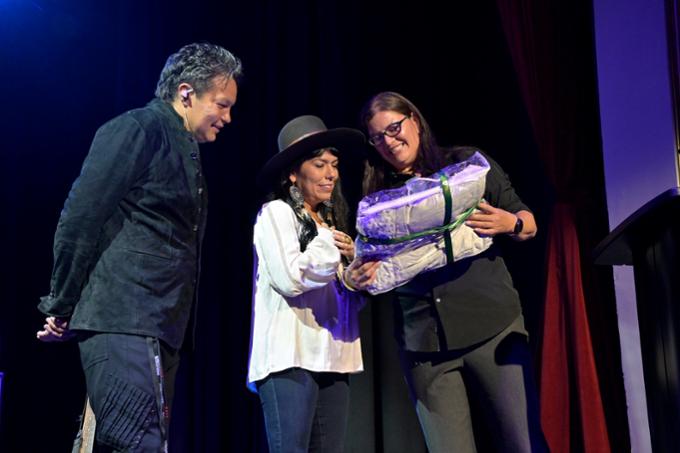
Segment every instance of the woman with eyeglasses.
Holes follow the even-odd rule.
[[[359,333],[358,312],[364,302],[360,294],[348,288],[342,280],[342,268],[354,259],[354,244],[347,232],[347,205],[341,193],[338,166],[339,159],[364,146],[364,135],[358,130],[342,128],[328,130],[320,118],[308,115],[295,118],[283,127],[278,138],[279,152],[266,163],[259,174],[259,185],[272,191],[269,201],[261,207],[254,228],[255,266],[250,358],[247,385],[260,396],[270,452],[343,452],[349,405],[348,374],[363,371]]]
[[[548,451],[540,426],[535,386],[533,382],[527,333],[524,327],[519,298],[497,246],[493,245],[485,252],[419,275],[414,279],[392,291],[396,307],[397,339],[401,349],[403,370],[415,403],[417,414],[430,452],[474,452],[477,448],[472,425],[484,424],[488,433],[494,433],[493,443],[496,450],[516,453]],[[361,111],[362,125],[379,157],[367,160],[363,183],[365,193],[400,187],[413,176],[428,176],[448,165],[463,161],[479,150],[471,147],[442,148],[437,144],[428,124],[415,105],[397,92],[382,92],[370,99]],[[516,194],[506,175],[496,162],[484,154],[491,167],[486,177],[484,200],[466,222],[477,234],[495,237],[506,235],[520,242],[534,237],[537,229],[533,214]],[[355,283],[370,276],[363,267],[348,270],[348,280]],[[481,416],[473,424],[472,414]]]

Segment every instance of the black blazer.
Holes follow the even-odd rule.
[[[145,107],[127,112],[103,125],[97,132],[78,178],[73,184],[60,217],[54,239],[54,264],[49,295],[42,298],[38,308],[47,315],[71,318],[70,329],[78,330],[134,334],[158,337],[176,349],[181,346],[197,290],[200,250],[207,215],[207,195],[202,174],[198,145],[170,104],[155,99]]]

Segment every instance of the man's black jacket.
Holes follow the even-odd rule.
[[[204,232],[207,195],[203,180],[198,146],[171,105],[156,99],[145,107],[127,112],[103,125],[97,132],[80,174],[69,194],[59,220],[54,241],[54,262],[50,294],[42,298],[39,309],[47,315],[71,318],[70,329],[75,330],[136,334],[158,337],[176,349],[181,346],[192,309],[199,272],[200,246]]]

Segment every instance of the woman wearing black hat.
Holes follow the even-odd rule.
[[[278,137],[279,152],[266,163],[259,176],[260,187],[273,187],[272,201],[264,204],[257,217],[254,229],[256,267],[248,386],[259,394],[263,409],[270,452],[343,451],[349,403],[348,374],[363,371],[358,325],[358,312],[363,302],[360,295],[347,287],[342,280],[342,268],[354,258],[354,245],[347,233],[347,207],[339,188],[338,157],[362,147],[364,136],[357,130],[343,128],[328,130],[318,117],[302,115],[284,126]]]

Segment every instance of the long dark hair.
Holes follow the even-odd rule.
[[[298,205],[291,199],[290,192],[291,183],[289,176],[292,171],[299,171],[302,164],[306,161],[322,155],[326,150],[338,158],[339,152],[332,148],[323,148],[314,151],[300,158],[280,174],[278,183],[268,197],[269,200],[281,199],[291,207],[301,224],[301,228],[298,236],[301,251],[305,251],[308,244],[318,233],[316,224],[310,215],[303,207]],[[324,222],[338,230],[347,233],[349,209],[342,192],[340,178],[337,178],[330,199],[330,206],[323,203],[319,206],[319,215]]]
[[[428,123],[415,105],[401,94],[394,92],[380,92],[367,101],[360,113],[360,121],[363,129],[368,135],[368,124],[376,113],[386,111],[395,111],[408,116],[412,115],[419,127],[419,135],[420,143],[416,160],[413,166],[413,171],[425,175],[431,174],[441,169],[445,164],[444,154],[438,145]],[[392,167],[375,153],[373,157],[368,159],[365,164],[363,182],[364,195],[386,188],[385,178],[387,173],[393,171]]]

